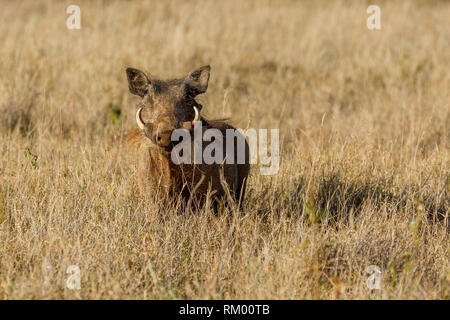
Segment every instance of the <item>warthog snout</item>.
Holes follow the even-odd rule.
[[[139,108],[136,114],[136,121],[139,128],[145,132],[145,135],[157,145],[163,148],[168,148],[172,146],[171,136],[174,130],[182,128],[185,129],[190,130],[195,123],[199,118],[199,113],[197,107],[194,106],[193,109],[195,114],[193,120],[189,121],[181,122],[171,114],[164,114],[157,117],[153,123],[144,123],[141,117],[141,112],[143,107]]]

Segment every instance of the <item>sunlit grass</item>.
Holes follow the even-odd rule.
[[[382,30],[370,32],[366,27],[365,2],[331,1],[231,1],[81,2],[82,29],[69,31],[65,23],[67,2],[56,1],[1,2],[0,54],[0,298],[126,299],[221,298],[246,299],[449,299],[450,291],[448,219],[449,203],[449,68],[450,54],[448,21],[450,6],[446,1],[380,1]],[[125,133],[135,127],[134,116],[137,99],[129,93],[124,69],[130,65],[160,77],[178,77],[206,63],[212,66],[209,90],[200,98],[205,114],[211,118],[229,117],[234,125],[241,128],[280,128],[281,166],[277,176],[260,177],[258,167],[252,168],[246,200],[242,212],[226,208],[217,216],[207,210],[181,216],[170,206],[158,209],[151,197],[143,197],[139,191],[135,157],[122,144]],[[366,285],[368,265],[378,265],[382,272],[381,290],[369,290]],[[81,290],[67,289],[67,266],[78,265],[81,271]]]

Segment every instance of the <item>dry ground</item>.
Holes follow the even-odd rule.
[[[127,299],[204,298],[369,299],[449,299],[449,118],[450,5],[449,1],[206,1],[76,1],[82,12],[81,30],[67,30],[65,8],[73,1],[1,1],[0,8],[0,298]],[[280,128],[281,166],[278,175],[260,177],[258,167],[253,167],[243,212],[223,212],[218,217],[205,210],[186,216],[177,216],[172,208],[158,211],[152,201],[139,195],[135,162],[121,145],[124,134],[135,125],[134,116],[137,99],[128,92],[124,68],[133,66],[164,77],[181,76],[203,64],[212,64],[212,74],[207,94],[200,98],[209,117],[230,117],[239,128]],[[366,7],[374,2],[381,6],[381,31],[369,31],[366,27]],[[368,290],[366,268],[370,265],[380,266],[382,273],[381,290]],[[81,290],[69,290],[66,286],[68,265],[79,265],[81,272]]]

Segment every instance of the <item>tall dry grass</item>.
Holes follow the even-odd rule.
[[[129,299],[204,298],[369,299],[449,299],[449,118],[450,4],[445,1],[376,1],[381,8],[381,31],[370,31],[366,27],[368,1],[150,1],[77,1],[82,13],[81,30],[67,30],[65,9],[72,1],[1,1],[0,20],[0,298]],[[281,128],[281,167],[277,175],[264,177],[253,167],[243,212],[227,211],[217,216],[206,210],[180,217],[170,208],[158,210],[152,201],[139,195],[135,162],[120,142],[126,131],[134,127],[135,98],[128,91],[124,68],[133,66],[164,77],[181,76],[203,64],[212,64],[212,74],[208,92],[200,98],[207,116],[228,117],[240,128]],[[381,290],[368,290],[366,268],[370,265],[380,266],[382,273]],[[66,285],[68,265],[79,265],[81,272],[81,290],[69,290]]]

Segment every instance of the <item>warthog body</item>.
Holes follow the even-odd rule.
[[[217,207],[217,200],[231,199],[237,203],[242,203],[249,171],[249,147],[244,137],[240,136],[245,144],[245,162],[239,164],[237,160],[239,151],[237,147],[238,139],[234,138],[234,155],[227,154],[226,141],[226,130],[235,128],[222,121],[212,121],[204,118],[199,114],[202,107],[195,99],[197,95],[205,92],[208,85],[210,70],[210,66],[204,66],[190,73],[186,78],[169,80],[159,80],[148,76],[143,72],[136,69],[128,68],[127,74],[130,92],[141,97],[136,116],[138,128],[131,131],[126,138],[127,143],[135,146],[139,156],[140,184],[144,192],[156,196],[160,199],[173,199],[178,196],[182,197],[184,206],[190,208],[191,204],[201,207],[210,194],[213,206]],[[189,144],[194,151],[194,123],[201,122],[203,132],[208,129],[214,128],[222,132],[223,159],[222,163],[202,164],[194,164],[194,152],[191,152],[192,161],[188,164],[184,163],[177,164],[172,161],[171,153],[175,144],[171,140],[171,136],[174,130],[179,129],[189,130],[192,138]],[[224,162],[227,157],[234,157],[234,163]],[[211,142],[202,142],[203,148]]]

